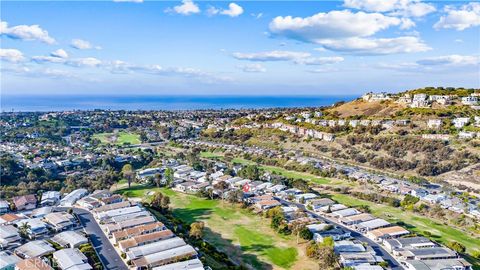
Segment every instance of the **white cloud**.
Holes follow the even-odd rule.
[[[232,17],[236,17],[240,15],[244,12],[243,8],[237,4],[232,2],[232,3],[229,4],[229,9],[224,10],[220,12],[221,14],[226,15]]]
[[[38,25],[20,25],[9,27],[7,22],[1,20],[0,25],[0,35],[4,35],[10,38],[15,39],[30,41],[34,41],[35,40],[40,41],[44,43],[51,44],[55,44],[55,39],[49,36],[49,33]]]
[[[66,61],[64,58],[51,56],[34,56],[30,59],[33,61],[37,63],[43,63],[47,62],[52,63],[65,63]]]
[[[347,53],[365,55],[377,55],[388,54],[407,53],[422,52],[430,50],[432,49],[417,37],[409,36],[403,36],[405,37],[387,38],[355,38],[322,40],[320,42],[326,49],[334,51],[339,51]]]
[[[76,67],[97,67],[101,65],[102,63],[102,61],[96,58],[92,57],[89,57],[85,58],[78,58],[69,60],[65,62],[68,65]]]
[[[446,15],[440,17],[439,21],[433,25],[436,30],[442,29],[454,29],[458,31],[462,31],[468,28],[478,26],[480,25],[480,3],[476,2],[472,2],[462,6],[458,10],[450,6],[445,7]]]
[[[82,50],[93,49],[99,50],[102,48],[99,46],[94,46],[88,41],[80,39],[73,39],[71,42],[70,46],[76,49]]]
[[[244,53],[236,52],[232,54],[234,58],[239,60],[260,61],[292,61],[296,59],[310,57],[312,54],[304,52],[286,51],[265,51],[267,52],[249,53]]]
[[[183,0],[181,5],[176,6],[172,8],[168,8],[164,11],[170,13],[172,12],[184,15],[190,15],[200,13],[200,9],[198,5],[196,4],[191,0]]]
[[[35,68],[33,69],[29,67],[22,65],[14,65],[16,66],[6,67],[1,67],[1,72],[7,72],[15,75],[29,77],[40,77],[61,78],[79,78],[67,71],[63,70],[48,68]]]
[[[310,58],[305,58],[295,59],[294,62],[298,64],[309,65],[322,65],[338,63],[344,61],[344,58],[342,57],[308,57]]]
[[[63,49],[59,49],[57,50],[52,52],[49,54],[53,57],[64,58],[64,59],[69,57],[68,53],[64,50]]]
[[[227,9],[220,9],[213,6],[209,7],[207,10],[207,15],[211,16],[220,14],[222,15],[226,15],[232,17],[236,17],[242,14],[243,14],[244,11],[242,7],[237,4],[232,2],[232,3],[229,4],[229,8]]]
[[[22,52],[16,49],[6,49],[0,48],[0,59],[10,62],[15,63],[20,62],[25,60],[25,58]]]
[[[285,16],[287,17],[278,16],[271,21],[269,28],[273,34],[307,42],[318,43],[326,39],[336,39],[356,37],[364,37],[371,36],[380,31],[388,28],[392,26],[400,26],[405,29],[406,22],[398,18],[388,16],[378,13],[369,13],[361,12],[353,13],[347,9],[342,11],[331,11],[327,13],[318,13],[312,16],[303,18],[299,17]]]
[[[326,68],[322,68],[311,70],[307,70],[308,72],[313,73],[325,73],[336,72],[340,71],[340,69],[331,67],[324,67]]]
[[[240,65],[236,67],[246,72],[253,73],[262,73],[266,72],[266,68],[262,65],[258,63],[254,63],[255,64]]]
[[[480,63],[480,56],[464,55],[444,55],[446,56],[441,56],[422,59],[417,61],[416,63],[421,65],[430,66],[439,66],[443,65],[460,66],[479,65]]]
[[[424,3],[418,0],[344,0],[344,6],[349,8],[353,8],[363,10],[371,12],[388,12],[392,15],[397,15],[409,17],[422,17],[426,15],[435,11],[436,9],[434,5],[428,3]]]
[[[443,55],[445,56],[440,56],[421,59],[414,62],[388,63],[381,63],[377,66],[378,68],[394,70],[404,72],[419,72],[423,73],[428,72],[428,73],[437,72],[466,72],[471,71],[478,72],[478,66],[480,63],[480,56],[470,55]]]
[[[259,62],[276,61],[288,61],[296,64],[305,65],[322,65],[333,64],[338,63],[344,61],[344,57],[313,57],[310,53],[306,52],[290,51],[264,51],[266,52],[248,53],[244,53],[236,52],[232,54],[233,57],[239,60],[255,61]]]
[[[263,17],[263,13],[251,13],[250,15],[255,18],[258,19],[262,18]]]
[[[465,42],[461,39],[455,39],[454,42],[457,43],[462,43]]]

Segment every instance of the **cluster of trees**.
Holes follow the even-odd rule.
[[[426,140],[408,137],[376,137],[365,135],[354,136],[352,135],[347,137],[347,142],[351,145],[342,157],[363,163],[367,162],[378,169],[406,170],[416,170],[417,173],[423,176],[433,176],[453,170],[458,170],[480,161],[480,157],[466,150],[461,151],[457,151],[448,146],[448,142]],[[408,154],[415,155],[418,159],[407,159]],[[377,156],[380,151],[384,152],[388,156]],[[351,146],[356,146],[361,149],[352,149]]]
[[[318,242],[311,241],[306,247],[306,255],[311,258],[315,259],[319,264],[319,268],[327,270],[334,269],[338,268],[338,260],[336,255],[334,251],[334,240],[330,237],[325,237],[322,242],[316,243]]]
[[[170,201],[170,197],[165,195],[162,193],[158,191],[159,192],[155,192],[150,203],[150,206],[158,210],[163,213],[167,212],[169,209]]]

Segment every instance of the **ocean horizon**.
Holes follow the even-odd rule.
[[[179,96],[139,95],[118,96],[108,95],[44,95],[40,96],[12,95],[1,95],[1,112],[32,112],[39,111],[43,112],[54,111],[83,110],[93,110],[97,109],[110,110],[194,110],[217,109],[255,109],[278,108],[313,107],[328,106],[340,101],[349,101],[359,97],[351,95],[321,96]]]

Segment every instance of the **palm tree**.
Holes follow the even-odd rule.
[[[19,229],[19,234],[24,238],[28,238],[28,233],[31,228],[31,226],[26,222],[22,222],[24,223],[21,223],[18,229]]]

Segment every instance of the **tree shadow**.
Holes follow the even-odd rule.
[[[220,251],[224,253],[228,256],[231,261],[240,266],[244,266],[250,269],[259,269],[270,270],[274,267],[270,264],[261,260],[256,254],[251,254],[254,252],[263,253],[267,249],[274,247],[271,245],[257,245],[241,246],[234,244],[232,239],[226,239],[220,234],[211,230],[210,228],[206,227],[204,229],[204,240],[214,246]]]

